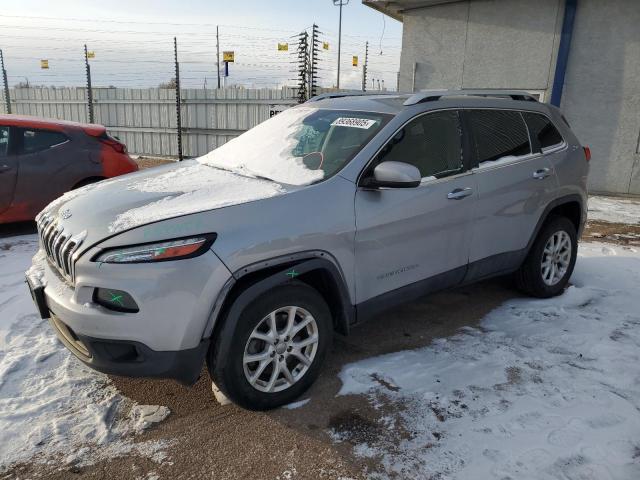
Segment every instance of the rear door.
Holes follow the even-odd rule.
[[[474,170],[478,187],[478,203],[470,250],[470,260],[469,279],[475,279],[517,267],[538,221],[558,185],[549,158],[532,145],[527,125],[521,112],[513,110],[485,109],[464,110],[466,124],[471,133],[471,146],[475,160]]]
[[[50,202],[70,189],[72,180],[67,173],[73,160],[68,148],[70,143],[69,138],[66,134],[60,131],[42,129],[16,128],[16,158],[19,164],[19,172],[15,194],[14,203],[34,216]]]
[[[358,188],[355,202],[356,224],[356,293],[358,304],[378,297],[383,294],[400,295],[392,301],[402,300],[404,296],[413,297],[431,290],[457,283],[462,280],[468,263],[469,235],[475,201],[475,182],[464,156],[461,123],[458,110],[429,112],[415,118],[400,129],[375,158],[373,164],[393,160],[412,164],[420,170],[423,178],[421,185],[415,188],[385,188],[374,190]],[[411,289],[397,290],[409,286],[415,287]]]
[[[18,168],[16,158],[11,149],[13,145],[10,138],[11,127],[0,125],[0,213],[6,211],[11,204],[14,196]]]

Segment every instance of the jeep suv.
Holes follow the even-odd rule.
[[[542,298],[560,294],[566,286],[576,261],[577,241],[586,219],[586,185],[590,152],[582,147],[559,111],[521,92],[481,91],[442,91],[403,95],[327,94],[280,113],[201,158],[128,175],[75,190],[52,202],[37,218],[41,247],[26,278],[42,318],[48,318],[59,338],[80,360],[99,371],[122,375],[172,378],[188,384],[196,381],[206,360],[212,381],[229,399],[248,409],[268,409],[291,402],[308,388],[317,377],[335,331],[346,336],[353,325],[382,310],[437,290],[510,273],[524,292]]]

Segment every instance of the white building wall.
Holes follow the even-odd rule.
[[[400,90],[407,91],[434,88],[505,88],[543,91],[545,102],[550,100],[564,11],[564,0],[467,0],[459,2],[403,11],[403,44],[400,67]],[[640,0],[579,0],[561,108],[581,141],[591,146],[593,155],[589,188],[599,192],[640,194]]]

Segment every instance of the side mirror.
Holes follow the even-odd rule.
[[[413,188],[419,186],[421,182],[421,175],[419,170],[414,166],[404,162],[386,161],[377,165],[373,172],[373,176],[364,180],[362,186],[369,188],[378,188],[382,187],[393,188]]]

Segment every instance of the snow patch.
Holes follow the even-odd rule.
[[[184,166],[165,173],[127,184],[127,189],[151,193],[168,193],[161,199],[121,213],[109,226],[109,232],[116,233],[140,225],[164,219],[262,199],[284,193],[284,189],[276,183],[260,179],[245,177],[195,162],[190,162]]]
[[[301,407],[307,404],[310,400],[311,399],[304,399],[299,401],[293,402],[284,406],[283,407],[283,408],[288,409],[296,409]]]
[[[595,220],[614,223],[635,224],[640,224],[640,200],[636,199],[615,197],[595,196],[590,196],[588,200],[588,219]]]
[[[371,358],[345,366],[340,374],[343,385],[339,394],[363,394],[386,417],[361,426],[359,435],[339,427],[332,432],[334,440],[353,443],[355,455],[380,460],[383,468],[372,478],[437,478],[476,479],[483,478],[554,479],[559,478],[614,479],[640,478],[640,313],[637,296],[640,283],[640,254],[629,249],[598,244],[581,244],[572,286],[562,296],[546,300],[514,299],[485,316],[479,328],[465,328],[453,337],[437,339],[429,347]]]
[[[34,457],[46,460],[56,455],[66,455],[65,462],[85,464],[131,452],[162,462],[165,456],[166,442],[133,442],[133,435],[166,417],[169,409],[158,406],[140,406],[120,395],[106,376],[89,369],[67,351],[57,339],[48,322],[39,318],[24,280],[24,271],[31,263],[31,258],[39,246],[36,234],[0,239],[0,472],[15,462],[26,461]]]

